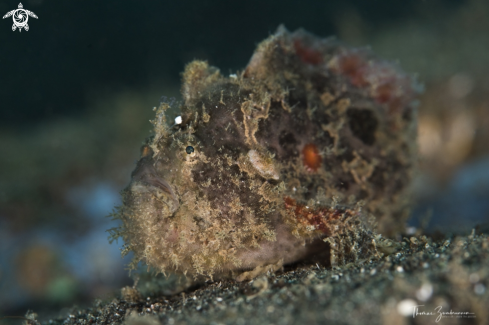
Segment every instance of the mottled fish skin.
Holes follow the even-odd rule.
[[[188,64],[183,74],[181,123],[170,128],[166,121],[169,104],[163,103],[156,110],[153,136],[147,140],[129,185],[123,192],[123,204],[118,215],[123,224],[113,235],[123,237],[125,244],[124,253],[134,252],[133,268],[141,261],[161,272],[177,272],[200,278],[234,276],[239,272],[296,262],[314,256],[328,265],[342,265],[394,250],[382,248],[383,239],[370,228],[368,220],[375,219],[381,233],[392,235],[401,229],[408,214],[409,185],[416,162],[416,115],[415,96],[419,89],[414,80],[395,65],[377,58],[368,50],[351,48],[331,39],[320,39],[300,30],[291,34],[282,26],[276,33],[260,44],[243,72],[226,78],[205,62],[195,61]]]

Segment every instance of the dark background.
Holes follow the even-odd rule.
[[[235,73],[246,65],[256,45],[283,24],[290,30],[301,28],[325,37],[334,35],[347,43],[357,46],[369,46],[384,59],[397,62],[426,86],[419,105],[420,170],[413,184],[414,202],[412,219],[406,226],[406,234],[424,233],[440,236],[469,232],[474,226],[483,231],[489,219],[489,12],[487,0],[393,0],[211,1],[69,1],[25,0],[23,8],[34,12],[39,18],[29,18],[30,31],[12,32],[12,17],[0,21],[0,316],[24,315],[27,309],[33,309],[45,319],[74,304],[88,305],[96,298],[109,299],[123,286],[132,284],[119,253],[121,242],[108,245],[106,229],[116,226],[107,216],[120,201],[118,193],[128,182],[142,142],[150,133],[153,107],[158,105],[162,96],[179,98],[180,74],[186,64],[194,59],[207,60],[224,74]],[[0,1],[0,16],[18,7],[18,1]]]
[[[87,105],[86,94],[95,90],[143,89],[162,79],[178,84],[180,73],[186,63],[195,58],[209,60],[211,64],[219,66],[223,72],[236,71],[246,64],[256,44],[275,31],[279,24],[285,24],[288,29],[294,30],[301,27],[321,36],[339,35],[337,25],[344,14],[350,10],[356,10],[370,29],[381,29],[394,23],[420,16],[425,11],[441,5],[446,9],[464,6],[465,0],[427,1],[418,0],[402,1],[379,0],[321,1],[316,0],[294,1],[289,0],[277,1],[256,0],[238,1],[214,0],[190,1],[98,1],[94,0],[76,1],[61,1],[27,0],[24,6],[38,15],[39,19],[29,18],[29,32],[13,33],[9,28],[13,22],[11,18],[1,21],[0,38],[0,68],[2,83],[0,90],[1,105],[0,116],[0,125],[6,127],[18,126],[67,115],[82,114]],[[17,1],[0,1],[0,12],[4,13],[18,7]]]

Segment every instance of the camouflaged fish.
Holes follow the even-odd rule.
[[[374,217],[381,233],[391,235],[401,230],[407,217],[408,189],[416,159],[416,123],[415,96],[420,91],[414,80],[393,64],[377,58],[367,49],[350,48],[333,39],[320,39],[301,30],[291,33],[281,26],[277,32],[259,45],[246,68],[238,74],[226,77],[205,62],[195,61],[187,65],[183,74],[181,123],[171,126],[167,122],[169,104],[164,103],[157,108],[153,136],[147,140],[129,186],[123,191],[123,203],[117,215],[123,222],[121,227],[113,232],[114,237],[121,236],[125,243],[124,253],[134,252],[133,266],[141,261],[161,272],[175,272],[200,277],[219,277],[231,274],[241,281],[267,270],[275,270],[282,265],[320,255],[328,264],[341,265],[390,251],[382,242],[382,236],[371,231],[365,220]]]

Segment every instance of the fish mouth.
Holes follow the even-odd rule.
[[[173,213],[179,207],[179,201],[177,197],[171,187],[166,180],[160,177],[154,167],[152,157],[147,156],[140,159],[137,164],[136,169],[133,171],[131,184],[134,185],[143,186],[149,188],[154,188],[159,192],[163,193],[165,198],[168,198],[170,202],[166,199],[162,199],[161,201],[168,205],[171,209]],[[155,195],[161,199],[163,197],[160,195]]]

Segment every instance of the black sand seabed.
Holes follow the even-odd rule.
[[[61,318],[46,321],[42,324],[198,324],[436,324],[462,324],[489,324],[489,239],[487,235],[477,235],[473,233],[468,236],[434,242],[425,236],[405,238],[399,251],[389,256],[367,260],[362,263],[334,269],[322,267],[318,265],[300,266],[273,274],[264,275],[248,282],[240,283],[230,280],[213,282],[173,295],[154,295],[150,297],[138,297],[138,292],[129,288],[123,290],[124,294],[110,301],[96,301],[91,309],[73,309]],[[35,313],[28,312],[29,324],[38,324]],[[417,314],[413,312],[418,304]]]

